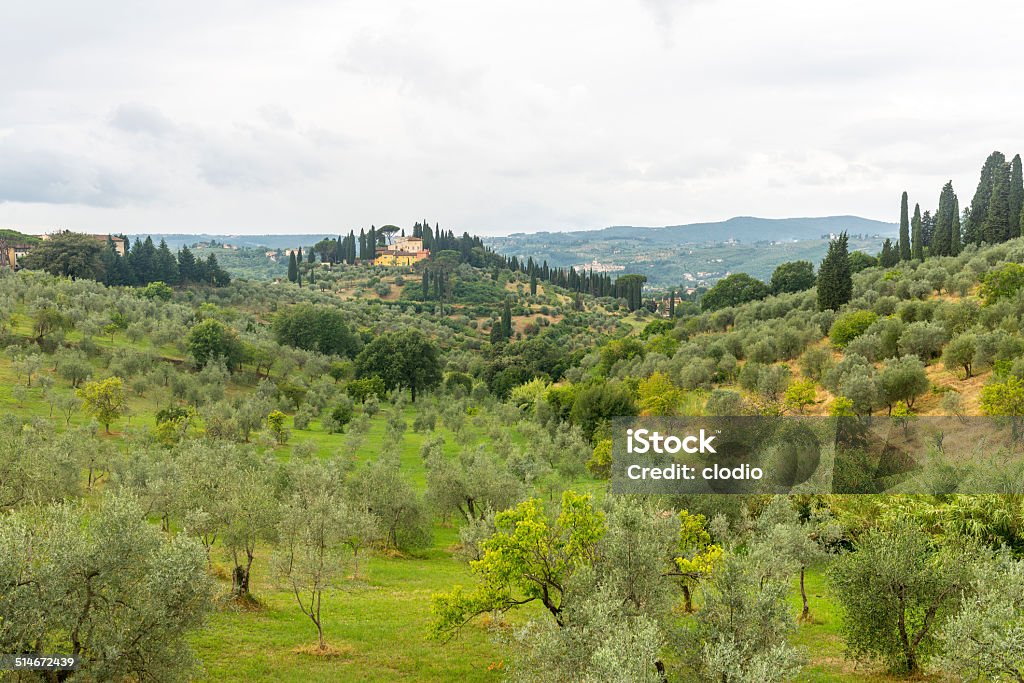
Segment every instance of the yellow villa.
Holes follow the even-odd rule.
[[[422,239],[413,237],[398,237],[392,245],[377,250],[373,265],[385,266],[408,267],[429,257],[430,251],[424,248]]]

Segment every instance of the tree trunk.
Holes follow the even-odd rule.
[[[689,614],[693,612],[692,595],[688,585],[683,584],[682,588],[684,599],[684,611]]]
[[[248,569],[244,567],[235,565],[232,574],[233,589],[236,597],[246,596],[249,595],[250,579],[250,574]]]
[[[800,571],[800,587],[802,602],[802,611],[798,622],[805,623],[810,621],[810,616],[809,607],[805,585],[805,573],[806,567],[801,566]]]
[[[314,620],[318,631],[319,646],[320,650],[325,650],[326,648],[320,612],[321,608],[321,594],[318,590],[315,600],[315,613],[316,615]]]

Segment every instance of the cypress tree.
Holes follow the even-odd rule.
[[[911,256],[910,230],[908,201],[908,193],[904,190],[901,200],[901,206],[899,236],[899,252],[901,260],[910,260]]]
[[[924,260],[924,239],[922,229],[922,221],[920,205],[916,203],[913,218],[911,224],[912,229],[911,238],[911,255],[913,259],[920,260]]]
[[[990,154],[982,168],[978,185],[970,206],[970,220],[965,226],[964,242],[978,244],[985,240],[984,227],[987,221],[988,207],[990,203],[995,175],[1006,165],[1005,157],[1000,151],[995,151]]]
[[[957,214],[956,207],[956,197],[951,180],[944,185],[940,195],[939,206],[935,218],[935,233],[930,254],[940,256],[952,255],[952,245],[955,219]]]
[[[1000,243],[1010,239],[1010,166],[1004,163],[1002,166],[994,168],[992,175],[992,191],[990,195],[985,220],[982,226],[982,234],[984,241],[993,244]]]
[[[294,251],[289,251],[288,276],[288,280],[293,283],[297,281],[298,272],[297,265],[296,257]]]
[[[849,260],[847,232],[843,231],[836,239],[830,241],[828,251],[820,266],[817,281],[818,310],[837,310],[851,299],[852,291],[852,276]]]
[[[954,256],[960,253],[962,246],[962,223],[958,199],[954,193],[953,200],[953,224],[950,233],[950,244],[949,253]],[[965,209],[964,214],[965,220],[968,214]]]
[[[530,280],[529,284],[531,296],[535,296],[537,292],[537,276],[535,271],[531,270],[530,276]]]
[[[1022,208],[1024,208],[1024,174],[1022,174],[1022,164],[1021,157],[1017,153],[1011,162],[1010,175],[1009,202],[1009,226],[1011,239],[1021,235],[1021,226]]]
[[[675,315],[675,302],[676,294],[675,290],[672,290],[670,295],[669,306],[669,317],[674,319]]]
[[[424,269],[422,277],[422,297],[425,301],[429,296],[429,270]]]

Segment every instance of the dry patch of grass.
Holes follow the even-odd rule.
[[[352,659],[356,653],[356,649],[352,646],[347,644],[337,645],[326,643],[322,649],[318,643],[299,646],[292,650],[293,653],[308,656],[326,659]]]

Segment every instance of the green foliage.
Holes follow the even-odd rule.
[[[785,391],[785,397],[784,401],[787,409],[803,413],[806,406],[812,405],[815,401],[816,395],[816,391],[814,381],[809,380],[802,380],[792,383]]]
[[[912,409],[916,398],[927,391],[930,385],[925,370],[924,364],[915,356],[907,356],[897,359],[891,359],[886,362],[878,376],[879,387],[882,401],[889,406],[890,411],[897,402],[903,402],[908,408]]]
[[[358,378],[379,377],[387,389],[409,388],[414,402],[418,393],[432,389],[441,383],[441,370],[438,348],[418,330],[407,329],[400,332],[379,335],[365,346],[356,359],[356,367]]]
[[[195,361],[197,366],[201,368],[210,363],[222,361],[230,368],[237,366],[242,358],[243,348],[236,332],[220,321],[210,318],[197,323],[189,332],[185,345]]]
[[[1024,381],[1015,376],[1008,376],[1002,381],[991,382],[981,389],[980,406],[985,414],[996,416],[1024,416]]]
[[[896,672],[917,673],[936,652],[936,634],[948,618],[956,612],[964,592],[970,586],[972,565],[962,545],[939,546],[923,531],[908,521],[889,528],[869,530],[855,545],[854,551],[837,559],[830,572],[833,587],[843,610],[843,637],[850,652],[859,657],[873,656],[882,659]]]
[[[856,274],[866,269],[880,265],[879,259],[859,250],[850,253],[848,258],[850,267],[851,274]]]
[[[866,310],[857,310],[840,315],[833,323],[828,334],[832,344],[839,348],[844,348],[851,341],[865,332],[879,318],[874,312]]]
[[[591,438],[599,425],[615,417],[622,417],[636,415],[638,411],[635,399],[628,386],[618,381],[589,384],[578,389],[570,414],[571,421],[580,427],[587,438]]]
[[[46,240],[41,241],[33,250],[20,261],[25,268],[44,270],[54,275],[97,280],[103,279],[104,269],[101,257],[105,248],[103,243],[90,236],[66,231],[52,235]]]
[[[286,415],[278,409],[270,413],[266,418],[268,428],[278,444],[283,444],[287,442],[289,437],[289,430],[285,427]]]
[[[342,313],[336,309],[324,306],[300,305],[278,313],[274,320],[273,326],[275,337],[278,343],[310,351],[316,351],[325,355],[333,355],[351,357],[355,356],[359,349],[359,340],[352,332]]]
[[[351,421],[354,415],[354,408],[351,400],[343,396],[343,400],[339,401],[332,410],[330,415],[332,422],[332,432],[336,431],[339,432],[344,431],[344,427]]]
[[[649,377],[639,382],[638,387],[640,414],[648,416],[671,416],[679,414],[683,400],[683,394],[666,375],[660,372],[655,372]]]
[[[942,361],[947,370],[951,372],[963,368],[966,379],[971,379],[974,361],[977,352],[976,339],[974,335],[968,334],[963,334],[952,339],[946,346],[942,355]]]
[[[990,271],[983,277],[979,293],[986,305],[991,305],[1000,300],[1012,298],[1024,287],[1024,264],[1016,263],[1007,263]]]
[[[109,425],[124,414],[127,404],[123,382],[120,377],[115,376],[85,384],[76,391],[77,395],[82,399],[84,409],[95,417],[104,427],[106,432],[109,433]]]
[[[691,646],[688,651],[697,680],[709,683],[753,683],[758,682],[781,683],[796,677],[803,665],[803,654],[788,644],[787,637],[794,629],[795,624],[786,601],[786,585],[777,581],[761,581],[741,557],[730,553],[725,556],[705,593],[705,604],[697,614],[695,629],[690,635]]]
[[[387,394],[387,390],[382,378],[377,375],[352,380],[346,384],[345,391],[353,400],[359,403],[364,403],[369,397],[374,396],[379,400],[384,400]]]
[[[645,349],[642,343],[634,337],[626,337],[621,339],[613,340],[602,347],[600,351],[600,361],[597,367],[599,374],[606,375],[617,362],[638,357],[644,357]]]
[[[83,503],[66,503],[0,518],[0,581],[6,588],[0,596],[0,647],[5,652],[51,652],[78,657],[80,664],[75,676],[84,680],[189,681],[199,668],[186,636],[200,625],[212,606],[212,588],[202,547],[183,535],[168,538],[145,520],[144,510],[130,497],[107,495],[96,509],[87,512]]]
[[[771,292],[768,285],[744,273],[734,273],[720,280],[701,297],[700,303],[702,311],[713,311],[728,307],[762,299],[768,296]]]
[[[480,579],[480,584],[470,593],[457,586],[452,592],[434,596],[432,633],[438,636],[447,636],[475,617],[491,611],[507,611],[528,602],[539,601],[559,625],[563,625],[563,602],[569,579],[578,571],[594,563],[597,544],[606,531],[605,515],[594,508],[591,496],[565,491],[562,496],[561,512],[555,520],[549,520],[539,499],[526,500],[513,509],[498,513],[495,518],[495,534],[481,544],[482,558],[471,563],[472,570]]]
[[[830,241],[828,251],[818,270],[817,285],[817,301],[819,310],[837,310],[851,299],[853,285],[848,253],[848,235],[844,232],[837,238]]]
[[[1024,631],[1024,563],[1004,555],[991,566],[983,568],[975,580],[963,609],[945,625],[940,636],[944,650],[941,662],[944,670],[955,673],[964,680],[1017,681],[1024,679],[1024,640],[1021,636]]]
[[[173,296],[173,289],[167,284],[161,281],[155,281],[146,285],[142,290],[142,294],[145,298],[153,300],[169,301]]]
[[[611,468],[613,463],[612,452],[613,442],[609,439],[605,439],[598,442],[594,448],[593,453],[587,464],[587,468],[593,476],[602,479],[608,479],[611,475]]]
[[[802,260],[783,263],[778,266],[772,274],[769,286],[772,294],[793,293],[803,291],[814,287],[816,279],[812,262]]]

